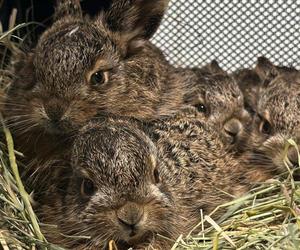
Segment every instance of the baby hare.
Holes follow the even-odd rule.
[[[281,66],[276,66],[271,63],[267,58],[263,57],[258,57],[256,66],[252,69],[247,68],[238,70],[233,72],[232,76],[237,82],[244,96],[244,104],[246,109],[253,115],[255,114],[260,90],[263,85],[263,83],[268,81],[273,78],[280,73],[296,72],[296,70],[292,68]]]
[[[247,143],[247,139],[251,131],[251,116],[244,106],[244,101],[243,94],[234,78],[232,77],[223,70],[221,68],[216,61],[212,61],[211,63],[202,68],[195,68],[191,70],[196,74],[196,78],[190,88],[190,92],[185,95],[185,102],[195,107],[202,115],[201,121],[206,123],[215,128],[220,134],[224,143],[228,145],[234,152],[239,153],[243,152]],[[187,71],[186,69],[182,71]]]
[[[184,229],[186,219],[182,213],[171,188],[164,182],[164,173],[160,173],[161,164],[155,145],[144,133],[135,126],[125,121],[109,119],[107,121],[91,122],[82,129],[74,144],[71,160],[71,171],[64,172],[64,168],[55,167],[55,174],[51,174],[51,180],[48,187],[38,200],[40,204],[37,213],[40,219],[44,223],[57,225],[57,227],[45,226],[43,231],[48,241],[70,249],[108,249],[108,241],[114,240],[119,250],[131,248],[138,249],[144,249],[151,243],[155,249],[170,249],[170,241],[157,237],[157,233],[173,239]],[[86,236],[84,239],[79,236]]]
[[[265,58],[259,58],[255,69],[263,80],[263,84],[260,88],[257,105],[257,113],[255,117],[253,132],[250,139],[250,143],[253,150],[250,162],[269,169],[278,173],[287,170],[284,161],[284,149],[288,139],[294,139],[297,144],[300,145],[300,72],[292,68],[275,66]],[[291,146],[287,155],[289,167],[298,166],[298,155],[296,149]]]
[[[189,109],[173,117],[156,123],[149,127],[144,128],[140,125],[120,118],[101,118],[93,120],[81,130],[74,143],[71,155],[71,171],[64,172],[62,168],[55,168],[56,174],[51,175],[50,187],[39,199],[40,205],[38,213],[39,217],[43,223],[57,225],[57,227],[45,226],[44,231],[46,236],[49,241],[71,249],[101,249],[106,248],[109,241],[114,239],[119,249],[126,249],[130,247],[134,249],[169,249],[176,238],[181,234],[187,234],[199,221],[201,208],[206,214],[223,202],[228,201],[233,197],[226,194],[240,195],[247,191],[251,184],[247,179],[247,175],[257,171],[246,169],[230,155],[224,151],[224,147],[212,129],[208,128],[197,119],[197,110]]]
[[[55,21],[51,27],[41,36],[37,45],[32,51],[19,53],[14,64],[14,72],[15,78],[11,84],[6,97],[4,108],[4,114],[8,124],[16,138],[17,148],[30,158],[39,157],[46,160],[48,154],[53,151],[63,151],[66,147],[68,139],[74,135],[76,131],[97,113],[109,113],[125,116],[130,116],[143,120],[150,120],[173,112],[182,104],[185,85],[189,78],[179,73],[166,61],[161,51],[151,44],[149,40],[158,27],[168,3],[167,0],[142,1],[114,0],[108,8],[98,15],[94,20],[82,15],[79,0],[63,0],[57,2]]]

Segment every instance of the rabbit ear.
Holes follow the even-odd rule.
[[[67,17],[77,18],[81,19],[82,17],[82,12],[80,4],[80,0],[56,0],[56,6],[54,16],[54,21],[57,21]]]
[[[278,75],[278,71],[275,65],[265,57],[259,57],[257,60],[257,65],[256,63],[255,70],[256,72],[259,76],[262,81],[262,82],[266,83],[271,81],[273,79]]]
[[[210,72],[214,74],[226,74],[226,72],[220,67],[218,62],[216,61],[218,60],[213,60],[209,65]]]
[[[150,39],[158,28],[168,4],[169,0],[112,0],[111,4],[100,16],[97,21],[102,22],[110,31],[114,33],[125,34],[127,38]]]

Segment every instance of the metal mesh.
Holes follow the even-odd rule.
[[[275,63],[288,66],[294,66],[300,69],[300,0],[253,0],[249,1],[241,0],[171,0],[167,13],[160,28],[153,38],[153,42],[165,52],[169,60],[174,64],[180,66],[201,66],[216,58],[222,67],[227,70],[232,71],[238,68],[252,66],[255,62],[257,57],[263,55]]]

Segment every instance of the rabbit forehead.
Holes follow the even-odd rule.
[[[243,107],[243,96],[241,91],[236,83],[232,81],[225,81],[221,82],[214,82],[208,86],[207,87],[205,93],[205,98],[207,102],[208,103],[219,110],[221,110],[225,109],[229,111],[230,110],[235,110],[237,106],[238,107]]]
[[[41,59],[45,56],[51,57],[53,50],[62,51],[69,49],[76,48],[80,47],[82,51],[81,56],[86,49],[92,49],[93,51],[97,50],[101,50],[103,46],[107,40],[108,35],[105,31],[105,29],[101,30],[92,24],[75,22],[71,24],[60,27],[57,29],[51,29],[46,32],[41,38],[36,48],[36,60]]]
[[[282,93],[277,92],[270,95],[270,92],[263,95],[261,97],[258,104],[258,112],[262,115],[268,114],[269,120],[277,130],[282,130],[291,131],[295,129],[299,129],[300,123],[299,116],[300,118],[300,96],[296,94],[290,93],[289,94],[285,91],[282,91]]]
[[[99,189],[101,193],[105,194],[110,195],[118,194],[122,196],[131,194],[133,195],[147,190],[147,187],[151,180],[150,177],[150,172],[151,168],[142,157],[137,157],[137,155],[127,154],[117,148],[113,157],[107,159],[107,155],[98,152],[97,156],[94,152],[92,157],[88,159],[87,158],[80,164],[84,164],[82,166],[87,173],[89,177]]]
[[[293,78],[281,76],[273,80],[268,86],[261,89],[260,94],[259,104],[261,108],[269,108],[274,109],[278,111],[277,106],[284,111],[288,111],[287,108],[290,110],[293,109],[299,109],[300,101],[300,81],[297,80],[297,78]]]
[[[75,167],[79,166],[83,166],[87,171],[101,182],[107,182],[114,183],[128,181],[134,184],[138,184],[138,181],[146,178],[153,169],[155,164],[152,158],[155,158],[155,152],[153,152],[153,145],[149,145],[149,142],[133,128],[117,126],[106,125],[90,128],[86,131],[75,141],[73,153],[73,160]]]
[[[199,81],[199,89],[211,96],[216,95],[222,96],[226,96],[228,98],[236,98],[240,96],[241,96],[241,92],[236,81],[232,78],[224,75],[213,75],[206,77]]]
[[[85,71],[92,67],[96,60],[101,56],[106,57],[118,58],[118,55],[115,44],[109,39],[104,29],[101,31],[93,26],[83,23],[74,23],[73,25],[69,25],[53,32],[49,32],[44,35],[37,46],[34,59],[34,63],[38,80],[42,81],[51,82],[57,84],[58,81],[63,82],[66,84],[71,84],[75,81],[82,80]]]

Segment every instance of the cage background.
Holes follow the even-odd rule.
[[[171,0],[167,12],[159,29],[152,39],[154,43],[163,50],[170,62],[178,66],[195,66],[199,67],[209,62],[214,59],[218,60],[221,66],[225,69],[229,71],[254,65],[258,56],[264,55],[273,62],[282,65],[289,66],[293,66],[300,69],[300,0],[201,0]]]

